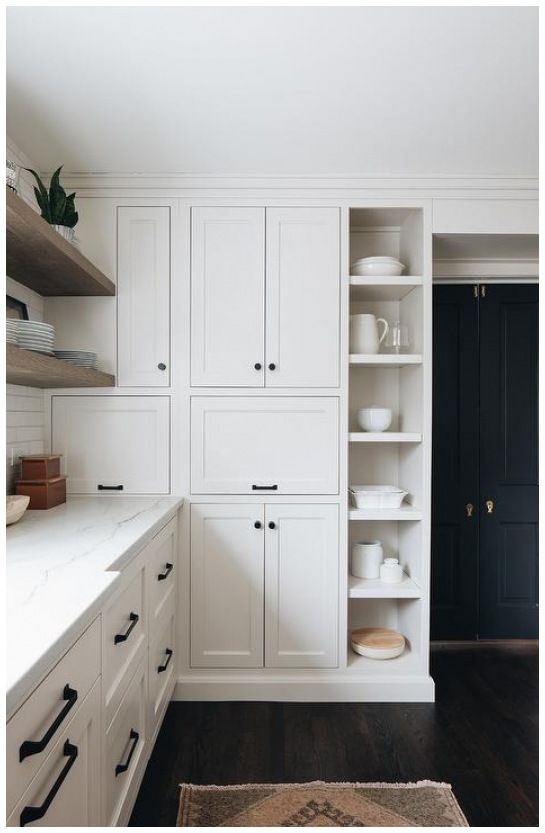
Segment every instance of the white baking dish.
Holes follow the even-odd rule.
[[[359,509],[382,508],[399,508],[408,492],[394,486],[386,485],[353,485],[349,487],[349,492],[354,506]]]
[[[384,256],[377,256],[359,259],[351,265],[351,274],[355,276],[400,276],[405,267],[404,264],[395,258]]]

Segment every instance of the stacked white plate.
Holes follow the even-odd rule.
[[[53,349],[55,338],[55,328],[51,325],[43,322],[18,320],[17,325],[17,345],[21,348],[51,355],[53,355]]]
[[[74,365],[82,367],[96,368],[97,354],[91,351],[75,350],[61,350],[59,349],[54,351],[55,357],[64,361],[66,361]]]
[[[6,319],[6,339],[7,343],[17,344],[17,340],[18,326],[19,321],[14,319]]]
[[[355,276],[400,276],[405,266],[399,260],[393,257],[385,256],[370,257],[362,258],[354,262],[351,266],[351,274]]]

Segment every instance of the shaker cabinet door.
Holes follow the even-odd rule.
[[[118,207],[118,386],[168,386],[170,382],[170,208],[165,206],[159,207],[122,207]]]
[[[338,623],[338,573],[339,569],[338,534],[338,507],[333,505],[307,504],[276,505],[267,503],[265,521],[265,667],[286,668],[324,668],[337,666]]]
[[[340,287],[339,239],[339,209],[332,207],[288,208],[268,208],[266,230],[267,248],[266,259],[266,387],[338,387],[339,381]]]
[[[262,504],[193,504],[191,508],[191,663],[193,667],[240,668],[256,668],[263,666],[263,626],[264,512]]]
[[[243,386],[262,387],[264,383],[264,285],[265,209],[256,207],[198,207],[192,209],[191,324],[191,381],[194,386]]]

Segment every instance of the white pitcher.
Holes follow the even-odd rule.
[[[382,318],[377,318],[371,314],[359,314],[350,316],[350,352],[358,354],[375,354],[379,352],[380,346],[386,337],[389,330],[388,322]],[[379,337],[378,325],[383,324],[383,330]]]

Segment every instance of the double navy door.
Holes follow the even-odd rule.
[[[484,285],[434,286],[433,441],[432,504],[432,600],[431,635],[433,639],[537,638],[538,632],[538,293],[536,285]]]

